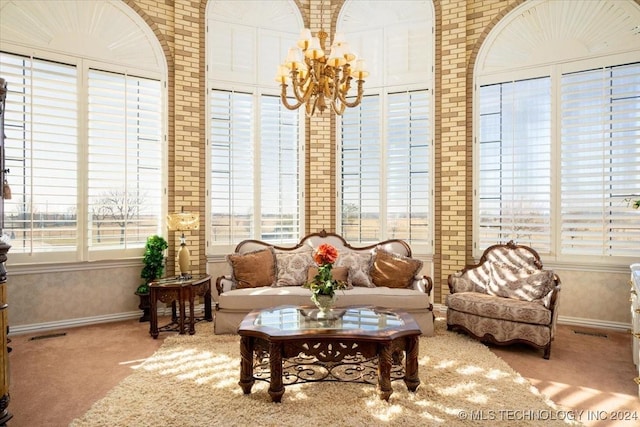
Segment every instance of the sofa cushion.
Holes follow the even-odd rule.
[[[312,256],[313,249],[308,246],[304,246],[297,251],[291,252],[275,252],[276,259],[277,277],[274,286],[301,286],[306,282],[308,270],[310,266],[314,264]]]
[[[236,254],[228,255],[227,259],[232,268],[232,279],[237,289],[271,286],[275,283],[276,275],[276,264],[274,251],[272,247],[260,250],[243,254]]]
[[[526,301],[510,298],[506,298],[473,292],[461,292],[447,295],[445,302],[448,307],[459,312],[469,313],[475,315],[489,318],[534,324],[547,325],[551,324],[551,311],[538,301]]]
[[[282,305],[314,306],[311,300],[311,291],[304,287],[262,287],[258,288],[237,289],[222,293],[219,297],[219,306],[226,310],[239,311],[248,311]],[[410,289],[401,289],[384,287],[370,288],[356,287],[350,290],[338,290],[336,307],[343,307],[355,305],[368,305],[408,311],[413,310],[430,310],[430,304],[429,295]]]
[[[501,263],[491,262],[491,279],[487,291],[491,295],[528,301],[538,300],[546,295],[554,287],[554,275],[553,271],[547,270],[539,270],[519,269]]]
[[[375,287],[371,280],[369,273],[372,260],[372,254],[369,252],[359,252],[346,250],[342,250],[339,254],[338,258],[335,264],[336,267],[346,267],[349,269],[348,276],[348,285],[355,287]]]
[[[422,261],[404,256],[393,254],[383,250],[377,250],[373,260],[370,272],[371,279],[376,286],[386,286],[392,288],[408,288],[412,286],[414,278],[423,266]]]

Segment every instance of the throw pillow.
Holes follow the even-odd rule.
[[[451,275],[451,282],[453,289],[455,293],[466,292],[475,292],[476,288],[474,284],[467,278],[462,276],[461,272],[458,272]]]
[[[369,287],[375,287],[369,274],[370,267],[372,258],[372,254],[368,252],[359,252],[343,250],[340,253],[334,267],[348,267],[348,286]]]
[[[539,270],[532,272],[526,269],[520,270],[509,268],[500,263],[490,263],[491,269],[491,279],[488,289],[488,293],[492,295],[526,301],[532,301],[537,300],[543,297],[553,288],[554,282],[554,275],[553,271],[547,270]]]
[[[232,279],[237,288],[253,288],[273,285],[276,278],[276,273],[275,254],[273,248],[268,248],[242,254],[236,254],[228,255],[227,259],[232,268]]]
[[[422,261],[415,259],[395,254],[382,250],[377,250],[372,264],[370,273],[373,283],[377,286],[382,286],[392,288],[411,288],[415,277],[423,266]]]
[[[344,283],[347,285],[346,289],[352,289],[353,287],[348,284],[348,275],[349,269],[346,267],[336,267],[334,266],[331,271],[332,278],[336,280]],[[318,266],[312,266],[308,268],[307,279],[307,283],[312,282],[314,278],[318,273]]]
[[[274,287],[293,286],[300,286],[304,284],[307,278],[307,273],[309,266],[313,265],[312,248],[308,246],[304,246],[301,250],[290,253],[280,252],[276,252],[277,278]]]

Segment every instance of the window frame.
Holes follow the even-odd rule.
[[[550,264],[564,268],[579,268],[583,269],[604,268],[627,268],[629,264],[638,261],[632,256],[620,256],[565,254],[561,252],[562,244],[560,231],[562,223],[561,203],[562,199],[561,189],[562,157],[560,96],[563,75],[596,69],[608,68],[620,65],[639,62],[639,58],[632,53],[620,53],[601,57],[568,61],[549,65],[476,76],[474,84],[473,105],[473,257],[479,258],[485,248],[479,244],[479,232],[480,162],[479,143],[480,127],[479,88],[482,86],[507,82],[546,77],[551,79],[551,97],[550,101],[551,115],[551,212],[550,219],[551,247],[550,252],[538,251]]]
[[[161,161],[159,175],[161,191],[158,196],[161,200],[162,211],[158,215],[158,221],[155,233],[162,235],[166,228],[165,223],[167,200],[167,185],[168,179],[167,166],[168,146],[167,141],[168,99],[166,79],[161,72],[144,69],[134,69],[130,67],[81,57],[71,54],[52,52],[5,43],[2,52],[27,58],[69,65],[77,69],[77,102],[77,180],[76,217],[78,236],[76,248],[70,251],[22,253],[12,252],[11,259],[13,265],[20,266],[60,263],[79,263],[115,260],[126,260],[141,257],[146,242],[135,244],[123,249],[99,250],[90,250],[87,239],[89,234],[88,201],[88,167],[87,163],[88,147],[88,82],[89,70],[99,70],[124,75],[129,75],[158,81],[160,85],[160,125],[159,136]],[[12,87],[8,87],[8,98]]]
[[[253,209],[251,234],[245,239],[261,240],[284,245],[297,243],[304,231],[305,217],[304,190],[305,178],[305,123],[303,112],[299,110],[295,113],[298,117],[298,154],[297,165],[299,180],[298,197],[298,229],[293,238],[285,240],[273,240],[263,239],[261,225],[263,221],[261,213],[262,157],[261,116],[262,112],[260,99],[264,96],[280,97],[274,91],[264,88],[259,88],[252,85],[230,84],[211,80],[207,92],[206,110],[207,154],[206,158],[207,166],[206,182],[207,194],[206,212],[207,220],[207,256],[221,256],[233,252],[238,242],[232,238],[231,242],[216,244],[211,238],[211,230],[212,208],[213,198],[211,193],[213,188],[212,175],[212,129],[210,101],[211,92],[215,90],[247,94],[251,96],[253,108],[253,113],[251,133],[253,152]]]

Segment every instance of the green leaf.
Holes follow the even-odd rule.
[[[164,269],[164,251],[169,247],[167,242],[162,236],[154,235],[147,238],[143,260],[144,265],[140,277],[145,279],[147,283],[157,278],[162,277]]]

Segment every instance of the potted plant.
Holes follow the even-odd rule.
[[[144,283],[138,286],[135,294],[139,296],[140,300],[139,308],[143,311],[143,315],[140,319],[140,322],[149,321],[150,317],[149,308],[150,310],[149,285],[150,282],[158,278],[162,277],[164,270],[165,262],[164,251],[169,247],[167,242],[162,236],[154,235],[147,238],[143,260],[144,265],[141,272],[141,278],[145,279]]]

